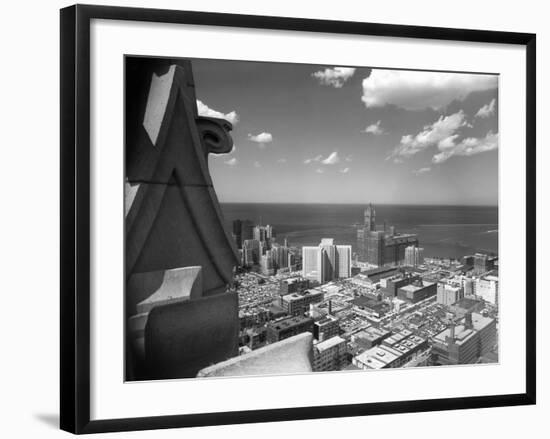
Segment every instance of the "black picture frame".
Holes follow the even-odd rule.
[[[536,185],[536,34],[351,22],[167,10],[101,6],[76,5],[62,9],[60,14],[61,148],[60,160],[61,170],[61,227],[60,354],[60,427],[74,434],[247,423],[414,412],[536,404],[536,315],[535,311],[536,277]],[[445,40],[519,45],[526,47],[526,161],[527,165],[526,224],[526,358],[525,393],[503,395],[324,406],[214,413],[188,414],[120,419],[90,420],[90,133],[90,22],[94,19],[119,20],[297,31]]]

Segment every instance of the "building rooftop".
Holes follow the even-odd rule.
[[[382,274],[384,274],[390,272],[397,272],[398,270],[397,268],[393,267],[381,267],[373,269],[372,269],[362,272],[362,274],[368,277],[371,276],[376,276]]]
[[[434,282],[431,282],[423,281],[422,285],[418,285],[414,283],[409,284],[400,288],[401,290],[413,292],[423,289],[430,286],[434,284]]]
[[[462,298],[454,304],[455,307],[459,307],[465,309],[469,309],[481,303],[482,302],[480,300],[466,297],[463,298]]]
[[[374,327],[370,327],[366,329],[359,332],[355,334],[357,337],[372,341],[376,340],[389,334],[390,332],[385,330]]]
[[[338,321],[338,319],[332,316],[328,315],[326,315],[321,319],[316,322],[318,325],[322,325],[333,322]]]
[[[323,341],[316,344],[315,347],[319,352],[322,352],[333,347],[342,343],[346,343],[344,339],[338,336],[335,336]]]
[[[300,299],[304,297],[322,295],[323,293],[324,292],[313,290],[307,290],[298,294],[297,292],[288,294],[282,296],[283,300],[290,301]]]
[[[371,368],[377,369],[385,367],[389,364],[396,360],[401,354],[400,352],[388,347],[384,346],[376,346],[360,354],[355,359]]]
[[[481,330],[490,324],[495,320],[489,317],[485,317],[480,314],[476,313],[472,313],[472,329],[466,328],[465,323],[464,325],[465,319],[462,319],[460,324],[455,326],[455,342],[458,344],[462,344],[474,335],[476,332]],[[451,330],[449,327],[435,336],[434,340],[441,343],[446,343],[446,339],[450,336]]]
[[[378,300],[377,299],[373,297],[363,296],[359,296],[350,301],[352,303],[357,306],[362,307],[370,307],[379,306],[384,303],[383,302]]]
[[[308,280],[302,277],[293,277],[291,278],[284,279],[281,281],[289,285],[299,282],[303,282]]]
[[[308,321],[312,321],[311,317],[296,316],[282,319],[277,321],[271,322],[270,325],[271,326],[278,330],[289,328],[298,325],[302,324]]]

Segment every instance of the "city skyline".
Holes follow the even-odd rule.
[[[468,172],[492,178],[489,169],[497,170],[495,120],[494,77],[458,76],[438,73],[370,70],[360,83],[364,108],[385,108],[391,115],[365,127],[359,137],[381,139],[378,148],[366,148],[349,134],[359,120],[350,116],[348,99],[335,99],[358,77],[356,69],[310,66],[277,65],[237,63],[226,69],[194,70],[192,61],[180,60],[168,67],[162,59],[127,58],[127,123],[125,199],[126,229],[126,377],[127,381],[224,376],[301,373],[487,363],[499,362],[498,328],[499,308],[498,206],[381,205],[379,197],[395,202],[458,201],[461,193],[482,195],[469,203],[491,195],[481,180],[470,178]],[[225,74],[217,94],[227,102],[235,102],[237,110],[226,110],[215,98],[196,93],[203,83]],[[389,128],[392,110],[398,129],[413,132],[411,116],[438,117],[413,136]],[[422,190],[420,182],[445,168],[447,185],[428,183],[438,189]],[[234,151],[226,120],[233,120],[236,147]],[[219,204],[242,195],[248,204]],[[419,163],[428,159],[434,168],[420,172]],[[251,127],[262,120],[269,127],[261,132]],[[468,103],[475,113],[463,108],[475,93],[479,102]],[[210,167],[219,197],[210,185]],[[461,176],[454,183],[447,168]],[[300,200],[324,204],[288,204]],[[449,98],[461,104],[450,109]],[[275,87],[266,87],[267,74]],[[353,201],[354,205],[325,204]],[[192,117],[197,111],[208,120]],[[475,118],[488,122],[482,128]],[[281,204],[256,204],[267,200]],[[476,172],[474,164],[487,167]],[[294,147],[300,138],[305,146]],[[333,139],[341,139],[337,150]]]
[[[210,60],[193,60],[199,114],[225,118],[233,123],[234,150],[228,155],[210,156],[209,166],[219,200],[223,203],[241,202],[359,204],[369,201],[379,204],[461,205],[498,205],[498,76],[483,75],[292,64]]]

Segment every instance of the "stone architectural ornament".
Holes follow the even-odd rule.
[[[238,260],[235,245],[225,229],[221,212],[208,168],[208,153],[229,153],[233,145],[230,133],[232,126],[227,120],[198,116],[191,62],[186,60],[145,59],[129,57],[127,61],[126,178],[125,184],[126,256],[127,380],[193,377],[202,368],[238,354],[238,315],[236,294],[226,291],[232,282],[233,272]]]

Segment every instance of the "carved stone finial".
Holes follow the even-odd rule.
[[[233,144],[233,140],[229,133],[233,127],[231,123],[224,119],[208,117],[198,117],[196,120],[196,124],[198,129],[202,145],[206,154],[211,153],[220,154],[232,152]]]

